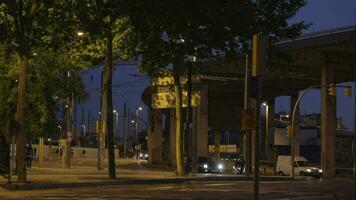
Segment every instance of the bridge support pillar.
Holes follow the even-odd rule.
[[[215,130],[214,144],[215,148],[215,157],[216,161],[219,161],[220,159],[220,152],[221,136],[221,130]]]
[[[176,115],[175,111],[176,112],[175,108],[170,108],[169,113],[169,150],[169,161],[171,166],[176,166]]]
[[[162,114],[160,110],[154,110],[154,109],[149,111],[149,120],[148,141],[149,161],[152,164],[159,164],[163,162],[162,153],[163,148],[162,143],[162,128],[161,124],[162,120]]]
[[[334,70],[331,65],[326,64],[326,66],[322,69],[321,74],[321,86],[322,84],[321,91],[321,123],[321,166],[325,177],[334,177],[335,173],[335,160],[336,122],[336,96],[329,94],[329,88],[334,86],[335,77],[334,76]]]
[[[208,87],[206,83],[202,83],[201,92],[201,100],[200,105],[197,110],[197,157],[207,157],[208,155]]]

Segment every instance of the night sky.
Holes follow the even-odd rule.
[[[352,25],[356,25],[356,0],[310,0],[308,4],[298,12],[298,14],[290,22],[294,22],[303,20],[313,25],[304,33],[308,33]],[[125,101],[133,113],[138,106],[143,106],[144,110],[139,115],[146,121],[146,114],[147,110],[141,100],[141,93],[147,86],[150,80],[142,76],[132,76],[132,74],[138,74],[136,66],[131,64],[117,63],[115,71],[113,75],[113,95],[114,109],[119,110],[121,116],[123,112],[123,106]],[[87,88],[89,95],[87,101],[77,104],[76,119],[77,128],[79,131],[82,124],[88,125],[88,117],[92,120],[97,120],[98,116],[100,101],[99,95],[100,81],[100,73],[101,69],[92,69],[83,72],[82,78]],[[342,117],[347,128],[355,128],[354,120],[354,97],[344,97],[341,89],[339,89],[337,99],[337,116]],[[320,90],[315,90],[307,94],[301,102],[301,114],[320,113]],[[275,112],[285,111],[289,112],[289,97],[278,97],[276,100]],[[122,133],[122,123],[120,119],[120,136]],[[145,124],[141,122],[140,126],[145,129]]]

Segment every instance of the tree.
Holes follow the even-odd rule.
[[[114,67],[113,63],[115,58],[125,59],[130,52],[130,48],[121,48],[130,42],[130,37],[131,29],[127,20],[124,14],[125,8],[126,8],[125,1],[109,1],[87,0],[74,1],[74,5],[76,16],[79,19],[80,23],[88,33],[94,42],[92,46],[88,48],[87,53],[100,63],[104,57],[105,61],[103,72],[102,99],[102,121],[105,122],[105,132],[108,136],[107,143],[109,166],[109,177],[113,179],[116,178],[116,171],[114,151],[113,115],[112,88],[112,75]]]
[[[177,170],[178,176],[183,176],[182,141],[182,122],[181,118],[182,114],[182,88],[180,80],[180,76],[186,72],[187,66],[193,55],[197,56],[200,62],[212,61],[218,59],[235,59],[239,55],[248,52],[250,49],[252,34],[261,32],[270,36],[272,43],[284,38],[297,36],[305,26],[304,22],[288,25],[288,19],[292,17],[300,7],[306,4],[304,0],[287,1],[281,0],[276,0],[270,1],[266,0],[254,1],[250,0],[238,1],[231,0],[221,1],[194,1],[182,0],[160,1],[141,1],[137,0],[132,5],[129,15],[133,27],[138,41],[137,48],[137,54],[142,58],[140,66],[146,73],[151,73],[170,65],[173,64],[174,88],[176,99],[176,150]]]
[[[55,46],[61,41],[66,41],[68,34],[69,21],[63,11],[68,9],[66,1],[24,0],[5,0],[0,3],[0,43],[8,47],[15,56],[18,62],[18,76],[16,112],[16,147],[18,182],[26,182],[25,147],[28,130],[26,123],[25,115],[26,93],[28,74],[29,59],[34,55],[33,48],[41,46]]]

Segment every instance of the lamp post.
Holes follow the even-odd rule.
[[[51,138],[47,138],[49,139],[47,140],[49,143],[49,161],[51,161],[51,145],[52,141]]]
[[[262,104],[265,108],[265,150],[264,148],[265,157],[266,161],[268,156],[267,157],[268,152],[267,151],[269,143],[269,138],[268,140],[269,136],[269,107],[267,102],[265,102]]]
[[[137,137],[136,138],[138,130],[137,127],[137,123],[138,125],[137,121],[131,120],[132,125],[133,127],[131,128],[135,129],[135,137],[134,148],[134,152],[136,150],[137,140],[136,141]]]
[[[135,143],[138,143],[138,138],[139,124],[139,112],[142,111],[142,107],[138,107],[136,110],[136,128],[135,139]]]
[[[59,130],[59,134],[61,135],[62,133],[62,129],[61,125],[59,125],[57,126]]]
[[[117,137],[118,137],[119,127],[119,114],[118,110],[113,110],[113,112],[116,118],[116,120],[115,125],[116,123],[114,130],[114,134],[115,132],[114,136],[114,140],[115,142],[115,138]],[[115,137],[115,135],[116,133],[116,137]]]
[[[83,136],[86,136],[86,127],[83,123],[82,125],[83,131]]]

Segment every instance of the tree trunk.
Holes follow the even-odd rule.
[[[112,180],[116,178],[116,174],[114,148],[113,122],[113,113],[112,90],[112,77],[113,65],[112,40],[113,40],[111,32],[109,32],[107,36],[107,45],[106,60],[104,72],[104,82],[103,87],[104,85],[104,90],[103,96],[104,94],[103,109],[104,113],[103,114],[104,119],[102,120],[106,122],[105,131],[107,134],[107,148],[108,152],[109,172],[109,176]]]
[[[183,164],[182,151],[182,89],[180,81],[180,75],[178,67],[175,62],[173,71],[174,77],[174,86],[175,96],[176,118],[176,154],[177,172],[177,176],[183,176],[184,174]]]
[[[19,74],[18,87],[17,106],[16,121],[17,125],[16,138],[16,151],[18,182],[19,182],[23,183],[27,181],[26,168],[26,154],[25,150],[26,142],[25,117],[24,115],[25,103],[25,90],[26,74],[26,70],[28,62],[28,61],[27,57],[23,55],[19,55],[20,64],[19,65]]]

